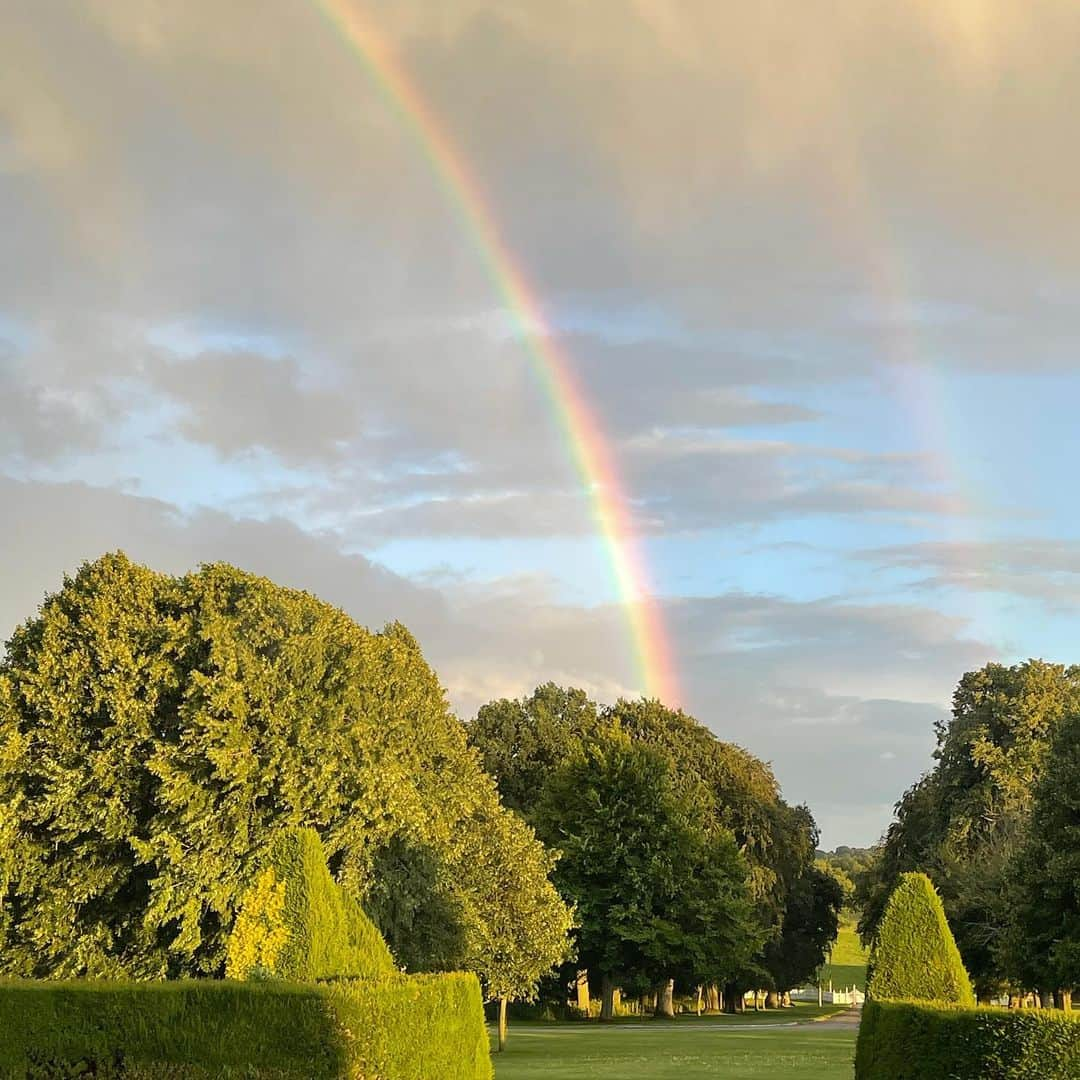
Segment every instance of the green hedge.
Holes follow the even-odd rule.
[[[491,1080],[492,1068],[479,984],[475,976],[458,973],[443,975],[400,976],[375,982],[350,980],[330,985],[332,1005],[345,1028],[352,1033],[349,1062],[360,1067],[357,1076],[392,1080]]]
[[[989,1008],[967,1008],[918,1002],[868,1000],[864,1005],[857,1044],[855,1072],[856,1080],[1076,1080],[1080,1075],[1080,1022],[1073,1014],[1049,1010],[1013,1010]]]
[[[478,981],[471,974],[351,980],[302,987],[280,982],[183,981],[163,983],[0,982],[0,1076],[5,1080],[56,1080],[94,1075],[101,1080],[204,1080],[234,1078],[249,1080],[324,1080],[356,1076],[386,1080],[491,1080],[491,1070]]]

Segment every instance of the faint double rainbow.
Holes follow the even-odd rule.
[[[641,691],[672,706],[680,702],[678,680],[663,615],[650,586],[642,548],[635,531],[629,499],[622,484],[611,447],[575,373],[573,361],[562,345],[521,265],[504,240],[498,222],[470,166],[441,121],[375,26],[365,17],[354,0],[312,0],[361,63],[388,106],[413,139],[437,179],[523,340],[591,505],[592,515],[605,549],[612,579],[625,615]]]

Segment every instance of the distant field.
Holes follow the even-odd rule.
[[[801,1080],[850,1080],[856,1030],[852,1027],[817,1022],[785,1027],[767,1026],[756,1019],[748,1023],[725,1017],[681,1018],[674,1022],[644,1021],[606,1026],[593,1023],[568,1025],[520,1024],[511,1027],[507,1051],[494,1054],[496,1080],[717,1080],[758,1080],[797,1077]],[[776,1024],[790,1023],[793,1015],[810,1018],[818,1010],[803,1006],[791,1011],[769,1014]]]
[[[853,985],[863,990],[865,986],[867,954],[861,943],[853,923],[847,923],[840,928],[836,944],[824,969],[823,985],[827,987],[831,978],[834,989],[845,989]]]

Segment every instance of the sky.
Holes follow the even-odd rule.
[[[992,660],[1080,660],[1080,511],[1073,495],[1080,397],[1080,147],[1074,128],[1080,85],[1080,7],[1071,0],[827,0],[813,4],[703,0],[354,0],[385,41],[475,180],[511,258],[531,284],[623,480],[615,497],[631,522],[678,675],[680,705],[718,734],[771,762],[788,799],[811,806],[827,846],[873,843],[903,791],[932,763],[933,734],[962,672]],[[646,690],[585,484],[522,331],[422,146],[317,0],[0,0],[0,639],[82,563],[112,549],[171,573],[220,559],[313,592],[372,627],[397,618],[413,629],[463,720],[491,697],[521,695],[546,680],[585,687],[603,702]]]

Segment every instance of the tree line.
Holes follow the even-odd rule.
[[[675,991],[704,993],[708,1007],[737,1009],[747,989],[768,988],[770,1005],[814,974],[835,936],[844,892],[834,876],[815,864],[817,828],[807,807],[787,805],[769,767],[742,748],[722,741],[696,719],[651,700],[625,701],[601,708],[582,691],[547,684],[524,699],[495,701],[482,708],[469,727],[469,740],[496,781],[505,804],[521,815],[559,856],[552,879],[575,911],[573,964],[564,968],[552,991],[558,998],[568,981],[584,979],[602,994],[601,1017],[612,1017],[616,987],[626,994],[656,994],[656,1014],[672,1016]]]
[[[219,563],[179,576],[160,574],[115,553],[86,564],[13,633],[0,662],[0,976],[148,979],[224,975],[227,943],[242,898],[267,851],[288,829],[315,829],[335,880],[369,912],[401,966],[411,971],[473,970],[492,999],[557,997],[587,978],[612,1016],[616,992],[657,994],[657,1013],[670,1015],[675,991],[696,988],[712,1007],[737,1008],[747,988],[769,988],[775,1001],[814,972],[834,935],[843,889],[835,876],[815,863],[817,829],[807,808],[787,805],[768,766],[683,713],[645,699],[600,707],[579,690],[544,685],[527,698],[490,702],[469,725],[457,720],[412,634],[395,622],[374,633],[316,598]]]
[[[1070,1007],[1073,988],[1080,984],[1080,668],[1034,659],[1010,666],[993,663],[962,675],[953,697],[951,716],[937,725],[933,767],[904,794],[882,842],[877,862],[859,879],[857,900],[863,909],[859,927],[867,941],[874,937],[887,897],[904,871],[923,871],[931,877],[940,892],[963,959],[981,1001],[1007,994],[1013,1002],[1034,991],[1042,1004]]]

